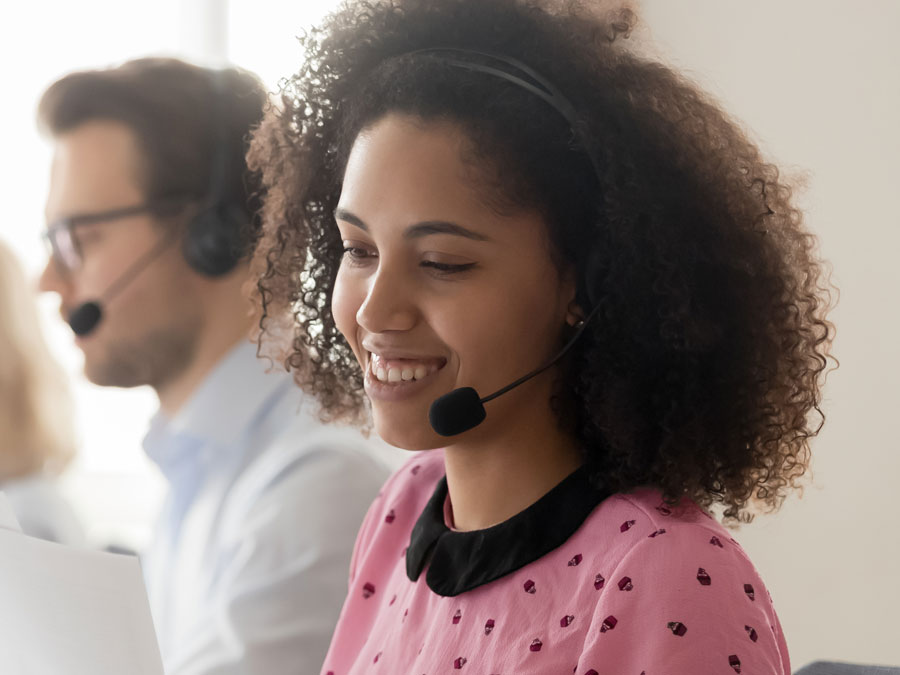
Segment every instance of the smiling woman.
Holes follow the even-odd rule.
[[[331,308],[339,331],[345,336],[364,372],[364,386],[373,407],[376,430],[388,443],[411,450],[438,447],[443,441],[427,423],[430,402],[461,384],[494,391],[526,366],[544,361],[558,345],[563,325],[575,323],[574,284],[561,278],[548,254],[543,220],[531,210],[503,215],[485,207],[476,185],[464,177],[467,167],[459,155],[464,136],[457,127],[445,124],[425,126],[408,117],[389,115],[362,133],[350,152],[336,219],[345,248],[345,257],[337,276]],[[460,441],[480,444],[507,435],[518,419],[529,419],[528,434],[557,429],[546,402],[552,393],[552,376],[495,403],[487,422]],[[419,369],[427,376],[414,382],[403,380],[401,373]],[[539,446],[556,448],[559,440],[547,438]]]
[[[790,672],[786,642],[762,581],[739,546],[706,510],[718,502],[729,521],[748,520],[752,508],[777,506],[807,467],[809,440],[820,429],[820,386],[833,331],[824,316],[830,302],[814,247],[780,173],[703,93],[661,64],[640,59],[622,45],[636,17],[625,8],[601,17],[582,7],[520,0],[401,0],[389,3],[353,1],[305,36],[306,63],[283,90],[283,110],[272,110],[253,140],[249,163],[264,173],[264,235],[256,254],[262,338],[275,344],[291,315],[293,343],[283,356],[302,386],[318,395],[331,418],[371,418],[379,435],[400,448],[431,450],[394,475],[374,505],[358,539],[349,595],[323,673],[365,673],[375,663],[393,672],[435,672],[474,667],[480,672],[674,672]],[[574,337],[565,359],[488,404],[485,421],[446,439],[428,421],[434,399],[461,387],[490,393],[547,363]]]

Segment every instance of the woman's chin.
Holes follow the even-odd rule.
[[[447,446],[447,439],[434,432],[427,424],[420,428],[413,429],[407,424],[397,421],[379,420],[376,416],[374,428],[377,434],[385,443],[400,449],[412,451],[430,450]]]

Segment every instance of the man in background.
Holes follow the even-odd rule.
[[[39,122],[55,144],[46,214],[52,255],[41,278],[41,290],[59,293],[62,313],[76,334],[87,378],[100,386],[152,386],[161,404],[143,446],[168,481],[168,495],[153,539],[143,558],[152,609],[167,675],[318,673],[346,591],[347,571],[357,528],[386,474],[369,456],[354,432],[324,428],[286,372],[269,372],[247,337],[255,322],[242,289],[248,278],[248,255],[259,227],[255,214],[256,179],[243,163],[248,134],[261,118],[266,96],[257,78],[237,69],[213,71],[170,59],[141,59],[113,69],[72,73],[49,87],[39,104]]]

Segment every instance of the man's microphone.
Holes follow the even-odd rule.
[[[487,417],[483,404],[506,393],[546,370],[558,362],[568,351],[579,338],[599,308],[595,306],[560,352],[546,364],[532,371],[499,390],[481,399],[473,387],[458,388],[436,399],[431,405],[429,412],[429,421],[435,432],[442,436],[453,436],[469,430],[480,424]]]
[[[174,239],[174,234],[162,238],[156,245],[141,256],[111,284],[99,299],[86,302],[75,308],[68,316],[66,320],[75,334],[80,337],[90,334],[103,319],[103,306],[107,304],[136,278],[145,268],[165,251]]]

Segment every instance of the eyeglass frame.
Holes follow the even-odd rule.
[[[77,214],[60,218],[48,224],[40,236],[49,248],[50,254],[58,269],[67,274],[75,272],[83,265],[83,252],[74,231],[79,226],[97,224],[119,220],[132,216],[150,212],[167,211],[165,207],[180,206],[187,200],[176,200],[152,201],[135,205],[97,212]],[[59,234],[67,234],[68,242],[64,247],[59,244]],[[67,254],[70,259],[66,259]]]

